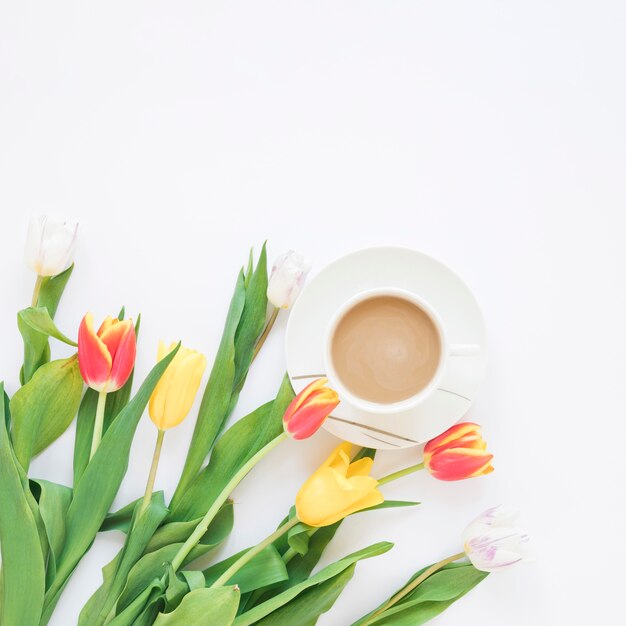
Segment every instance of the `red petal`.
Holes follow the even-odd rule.
[[[490,463],[494,456],[484,451],[474,450],[469,451],[462,449],[457,450],[448,450],[441,453],[434,453],[426,465],[431,474],[439,480],[450,481],[462,480],[489,472]]]
[[[433,452],[442,447],[447,448],[456,441],[469,435],[475,435],[480,436],[480,426],[476,423],[460,423],[453,426],[438,436],[430,440],[426,445],[424,449],[425,452]]]
[[[136,336],[134,327],[130,319],[125,322],[121,322],[111,328],[111,333],[115,332],[115,327],[124,324],[126,327],[124,332],[119,339],[115,338],[115,350],[110,377],[110,382],[107,391],[114,391],[120,389],[127,381],[134,367],[136,355]]]
[[[121,322],[117,320],[111,320],[109,323],[105,320],[98,333],[101,340],[107,347],[113,361],[114,363],[115,359],[116,353],[122,340],[128,331],[133,325],[131,320],[126,320]]]
[[[88,312],[81,322],[78,334],[78,353],[79,369],[84,380],[87,385],[97,390],[101,390],[106,386],[111,372],[112,360],[107,348],[94,331],[93,326],[93,316]]]
[[[290,417],[289,421],[284,422],[286,430],[293,438],[298,440],[307,438],[313,435],[321,426],[330,413],[338,406],[339,402],[338,398],[335,392],[329,389],[324,389],[315,393]]]
[[[292,416],[307,399],[312,394],[316,391],[322,389],[327,382],[327,378],[322,377],[313,381],[313,382],[306,386],[296,395],[287,408],[284,414],[283,419],[284,422],[288,422]]]

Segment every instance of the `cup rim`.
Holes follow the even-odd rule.
[[[429,396],[437,388],[443,375],[449,352],[447,339],[441,318],[426,300],[413,292],[405,289],[393,287],[381,287],[361,291],[344,302],[334,313],[327,327],[324,340],[324,350],[325,370],[331,386],[336,389],[340,397],[359,409],[376,414],[393,414],[412,409]],[[332,364],[331,347],[334,333],[339,323],[348,311],[361,302],[374,297],[384,296],[398,297],[412,303],[422,309],[429,317],[433,323],[438,333],[441,347],[441,354],[437,368],[433,376],[427,385],[417,393],[403,400],[392,403],[378,403],[360,398],[347,389]]]

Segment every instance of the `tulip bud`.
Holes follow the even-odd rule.
[[[298,492],[296,499],[296,511],[298,519],[305,524],[315,527],[329,526],[355,512],[381,504],[384,500],[382,493],[377,489],[378,481],[369,475],[373,462],[371,458],[365,457],[350,464],[351,444],[344,442],[337,447],[326,461],[311,475]]]
[[[484,512],[469,525],[463,533],[464,547],[466,553],[475,568],[488,572],[495,571],[525,560],[532,560],[532,556],[526,547],[530,539],[527,534],[515,525],[517,513],[498,507],[494,507]]]
[[[167,430],[180,424],[188,414],[194,401],[197,392],[206,366],[206,358],[201,353],[181,346],[179,350],[165,371],[152,394],[149,405],[149,413],[150,417],[159,430]],[[173,343],[168,347],[161,341],[158,348],[157,360],[161,360],[176,347],[177,343]]]
[[[78,357],[80,372],[86,384],[97,391],[112,392],[121,388],[127,381],[133,369],[136,355],[136,338],[134,326],[131,319],[122,321],[107,316],[96,334],[93,327],[93,317],[91,313],[87,313],[81,322],[78,335]]]
[[[267,294],[268,299],[276,308],[290,308],[297,298],[304,284],[307,275],[311,267],[310,263],[301,255],[294,251],[290,250],[276,258],[273,266],[268,285]]]
[[[335,391],[325,386],[328,381],[326,378],[319,378],[307,386],[295,397],[287,408],[283,417],[284,430],[294,439],[298,440],[310,437],[318,430],[329,415],[339,405],[339,398]]]
[[[425,445],[423,463],[430,473],[437,479],[447,481],[455,481],[487,474],[493,471],[491,463],[493,455],[486,451],[486,443],[481,437],[479,425],[472,423],[460,423],[455,425],[430,441]]]
[[[29,223],[25,247],[25,264],[40,276],[53,276],[62,273],[71,263],[75,246],[78,224],[74,222],[63,222],[44,215],[37,218],[32,218]]]

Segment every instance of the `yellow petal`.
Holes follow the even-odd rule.
[[[353,476],[366,476],[370,473],[373,463],[373,458],[365,457],[361,459],[350,464],[347,473],[347,477],[349,478]]]
[[[349,457],[352,447],[350,443],[346,442],[342,442],[332,453],[324,463],[322,466],[329,466],[341,471],[342,470],[347,471],[349,464]]]
[[[375,506],[384,502],[384,496],[378,489],[374,489],[374,490],[365,495],[362,499],[355,503],[351,506],[349,512],[345,516],[367,508]]]
[[[165,430],[173,427],[182,422],[189,412],[193,403],[203,375],[206,364],[204,355],[190,351],[181,357],[176,369],[171,378],[165,403],[165,408],[161,428]]]
[[[166,418],[167,398],[170,392],[170,387],[176,375],[181,359],[186,353],[190,352],[189,348],[183,348],[182,345],[180,349],[161,377],[150,397],[150,402],[148,406],[148,412],[156,427],[162,430],[166,430]],[[160,341],[157,351],[157,361],[159,361],[169,354],[176,346],[176,343],[172,343],[168,348],[163,341]]]

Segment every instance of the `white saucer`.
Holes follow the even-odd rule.
[[[391,415],[369,413],[343,401],[325,422],[324,428],[338,437],[358,445],[383,449],[396,449],[418,445],[439,434],[463,417],[474,398],[485,372],[486,360],[484,322],[476,300],[464,282],[442,263],[418,251],[394,247],[377,247],[358,251],[341,258],[324,268],[303,290],[292,310],[286,330],[286,354],[289,377],[296,393],[316,378],[324,375],[324,339],[330,320],[342,304],[360,292],[381,287],[403,289],[414,293],[428,301],[439,314],[446,328],[451,343],[479,345],[481,349],[470,356],[450,357],[448,368],[436,391],[421,404],[413,409]]]

